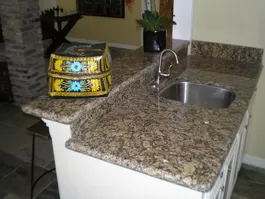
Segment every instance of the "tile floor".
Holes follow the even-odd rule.
[[[241,167],[233,193],[233,195],[231,199],[265,199],[265,171],[264,169],[254,168],[250,166],[245,165],[244,164],[242,169]]]
[[[40,121],[40,119],[28,115],[23,113],[20,108],[11,104],[7,103],[0,103],[0,150],[12,155],[17,158],[30,163],[31,156],[31,152],[32,136],[28,134],[27,128]],[[36,154],[35,163],[39,166],[44,168],[53,161],[53,156],[52,145],[51,140],[45,140],[37,138],[36,141]]]
[[[27,128],[40,121],[40,119],[27,115],[21,112],[20,108],[8,103],[0,103],[0,199],[29,199],[30,195],[30,170],[31,152],[32,136],[28,133]],[[50,140],[43,140],[37,137],[36,142],[35,165],[36,163],[35,176],[38,176],[44,172],[54,167],[52,144]],[[40,180],[34,190],[36,199],[53,198],[59,198],[59,196],[55,173],[50,173]]]
[[[6,103],[0,103],[0,199],[29,199],[30,181],[30,166],[31,142],[31,137],[27,132],[27,128],[38,122],[39,119],[26,115],[21,112],[19,107]],[[231,199],[265,199],[265,170],[259,169],[244,165],[239,174],[234,190],[233,194]],[[54,166],[51,141],[48,141],[37,139],[36,148],[36,166],[35,175],[38,175]],[[37,185],[35,189],[35,199],[59,199],[59,193],[55,173],[50,173],[43,178]]]
[[[21,160],[4,152],[0,152],[0,198],[3,199],[30,199],[30,188],[29,184],[30,180],[30,163]],[[36,196],[35,199],[40,199],[49,198],[45,196],[53,198],[59,198],[59,196],[56,179],[56,174],[52,172],[40,180],[37,184],[34,190]],[[38,176],[42,174],[46,169],[35,166],[35,175]],[[51,196],[50,192],[46,192],[54,189]]]

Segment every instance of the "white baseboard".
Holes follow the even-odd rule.
[[[112,43],[104,41],[102,41],[88,40],[76,38],[66,37],[66,39],[73,42],[88,43],[92,44],[101,43],[106,43],[109,45],[107,46],[114,47],[127,49],[131,49],[134,50],[140,47],[141,46],[131,45],[124,44]]]
[[[247,155],[246,154],[243,160],[243,163],[249,165],[260,168],[264,168],[265,170],[265,159],[253,156]]]

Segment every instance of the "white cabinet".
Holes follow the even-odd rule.
[[[239,146],[239,136],[237,133],[236,139],[235,139],[226,159],[222,169],[216,182],[213,188],[209,193],[205,195],[204,199],[226,199],[230,198],[236,179],[235,175],[237,166],[237,157]]]
[[[245,151],[247,136],[247,128],[249,120],[249,112],[247,111],[241,124],[235,139],[231,148],[228,154],[222,169],[218,178],[214,186],[211,191],[204,195],[203,199],[230,199],[233,191],[234,186],[236,182],[238,173],[240,169],[243,159]]]
[[[239,171],[242,163],[243,161],[244,156],[245,152],[247,137],[247,129],[249,121],[249,112],[247,111],[245,115],[239,130],[238,134],[240,138],[239,149],[238,153],[237,166],[236,173],[237,175]]]
[[[245,114],[245,115],[238,131],[237,136],[230,151],[228,157],[227,155],[226,161],[224,165],[224,170],[226,170],[226,176],[223,195],[221,198],[224,199],[230,199],[237,179],[238,173],[242,164],[243,159],[245,152],[247,136],[247,128],[249,121],[249,114],[248,110]]]
[[[227,169],[224,168],[221,173],[220,173],[217,181],[214,186],[214,187],[211,191],[208,197],[205,197],[205,199],[223,199],[224,193],[225,184],[227,175]]]
[[[71,136],[70,125],[66,125],[55,122],[44,120],[49,127],[50,132],[52,139],[55,158],[58,184],[59,184],[60,196],[61,199],[70,199],[74,198],[78,199],[87,198],[96,199],[101,198],[130,199],[134,198],[141,199],[153,198],[182,199],[230,199],[237,177],[238,172],[241,166],[247,137],[247,128],[249,117],[248,111],[245,115],[236,137],[228,154],[218,177],[212,189],[206,193],[201,192],[190,189],[171,183],[128,169],[79,153],[69,150],[65,147],[65,143]],[[74,171],[83,171],[81,172],[72,172]]]
[[[233,147],[226,161],[227,161],[225,165],[226,175],[226,181],[224,187],[224,191],[223,198],[225,199],[229,199],[231,196],[237,177],[237,164],[238,158],[239,144],[240,138],[238,133],[237,136],[233,145]]]

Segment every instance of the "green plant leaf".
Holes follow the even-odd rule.
[[[145,10],[145,11],[142,15],[142,19],[140,19],[136,20],[136,22],[139,26],[144,28],[145,31],[149,31],[164,30],[167,26],[171,24],[175,25],[177,23],[175,22],[167,17],[168,16],[162,16],[156,11]]]

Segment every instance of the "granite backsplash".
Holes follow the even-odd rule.
[[[261,63],[262,61],[263,53],[263,49],[259,48],[248,47],[228,44],[217,43],[205,41],[192,40],[191,53],[191,55],[197,55],[207,57],[217,58],[229,60],[240,61],[250,63]]]

